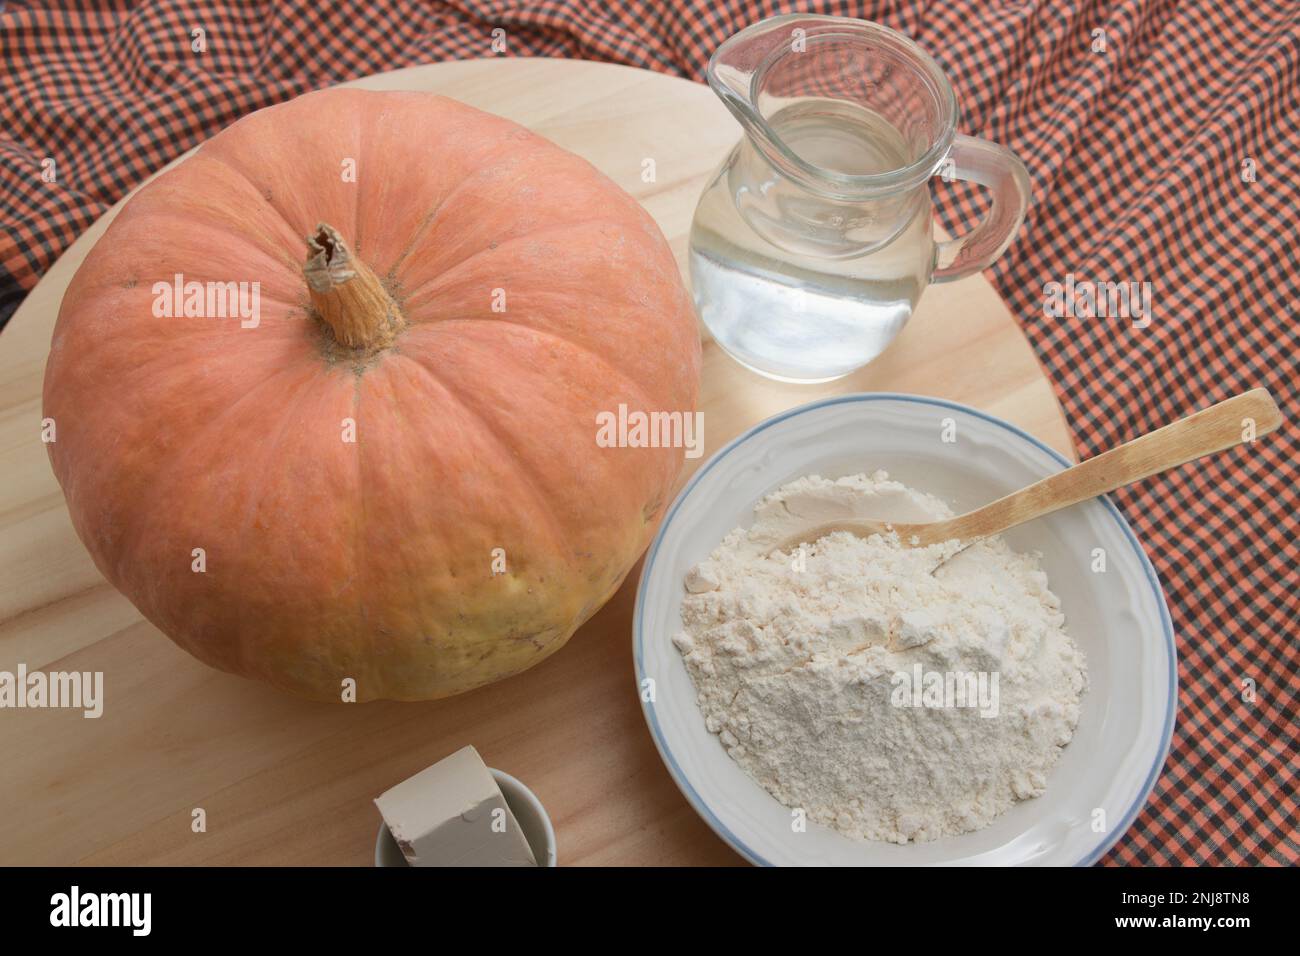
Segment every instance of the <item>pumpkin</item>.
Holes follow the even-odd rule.
[[[49,454],[75,528],[102,573],[172,640],[205,663],[315,699],[430,699],[451,695],[524,670],[552,654],[614,593],[645,547],[683,464],[681,447],[609,447],[598,441],[599,421],[619,409],[690,414],[697,401],[700,355],[693,309],[664,236],[639,204],[586,162],[512,122],[432,94],[331,89],[244,117],[136,193],[93,248],[62,301],[44,382],[44,415],[55,423]]]

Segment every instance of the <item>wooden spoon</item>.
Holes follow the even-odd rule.
[[[904,547],[922,547],[957,539],[964,547],[1023,523],[1196,459],[1237,445],[1247,440],[1247,419],[1253,419],[1255,437],[1274,431],[1282,422],[1278,408],[1266,389],[1260,388],[1233,397],[1071,467],[973,511],[953,518],[924,523],[894,523],[865,519],[846,519],[816,526],[784,539],[778,550],[789,550],[837,531],[848,531],[863,537],[895,531]]]

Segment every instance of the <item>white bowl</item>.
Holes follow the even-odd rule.
[[[509,774],[494,768],[489,769],[510,809],[514,815],[539,865],[543,867],[557,867],[556,837],[550,818],[541,802],[531,790],[516,778]],[[409,867],[386,823],[381,820],[377,834],[374,857],[376,867]]]
[[[1091,864],[1116,842],[1136,817],[1158,777],[1171,741],[1177,688],[1175,647],[1170,616],[1155,572],[1130,528],[1108,498],[1091,500],[1017,528],[1005,536],[1016,550],[1039,552],[1052,589],[1061,598],[1068,631],[1086,654],[1090,682],[1075,735],[1055,768],[1044,796],[1018,803],[984,830],[926,843],[899,845],[858,841],[817,825],[792,833],[790,813],[739,768],[703,723],[692,682],[670,637],[681,628],[680,609],[685,571],[709,554],[731,528],[752,524],[754,502],[788,481],[807,474],[835,477],[883,469],[900,482],[941,497],[960,514],[1068,466],[1058,453],[1009,423],[956,403],[907,395],[870,393],[829,399],[792,409],[757,425],[712,457],[677,496],[647,554],[635,608],[633,646],[638,692],[654,679],[654,703],[642,699],[645,718],[664,763],[693,807],[724,840],[754,864],[775,865]],[[1094,548],[1105,549],[1106,572],[1091,571]],[[941,441],[946,418],[955,422],[955,443]],[[1104,810],[1106,829],[1096,833],[1094,810]]]

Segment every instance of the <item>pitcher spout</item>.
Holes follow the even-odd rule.
[[[782,54],[793,43],[793,33],[785,28],[787,23],[808,18],[798,15],[786,15],[768,19],[750,26],[724,41],[715,51],[708,64],[706,74],[709,85],[747,130],[751,123],[762,123],[762,117],[758,110],[758,93],[755,80],[767,65]]]
[[[741,125],[744,132],[757,147],[779,164],[779,147],[762,113],[760,104],[762,79],[770,65],[806,41],[806,28],[796,27],[796,22],[820,19],[797,14],[791,14],[771,18],[752,25],[727,39],[716,49],[707,66],[706,77],[711,88]]]

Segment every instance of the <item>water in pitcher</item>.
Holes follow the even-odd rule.
[[[782,380],[803,382],[828,381],[853,371],[881,353],[906,322],[930,277],[934,256],[930,196],[925,186],[894,202],[844,202],[814,195],[783,180],[780,174],[744,139],[722,166],[700,199],[691,233],[690,263],[694,293],[702,318],[717,342],[736,359],[760,373]],[[804,98],[781,104],[767,113],[768,125],[793,154],[823,171],[850,175],[868,175],[900,169],[915,159],[898,130],[873,110],[842,100]]]

